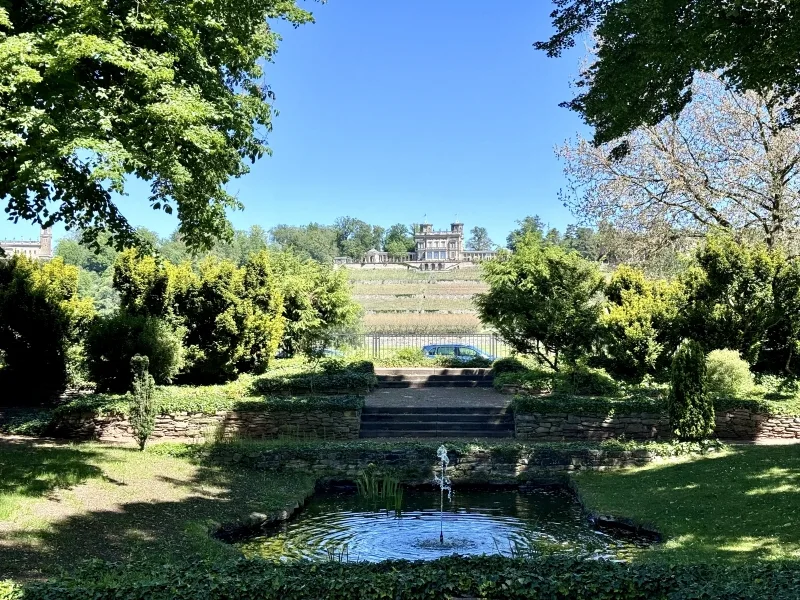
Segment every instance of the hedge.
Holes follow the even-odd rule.
[[[619,415],[641,413],[667,413],[667,401],[665,397],[637,394],[621,397],[589,396],[577,396],[561,394],[555,394],[546,396],[533,396],[517,395],[512,403],[513,410],[518,413],[557,414],[586,414]],[[753,412],[777,416],[800,416],[800,399],[779,400],[716,398],[714,402],[715,410],[721,411],[743,409]]]
[[[301,412],[327,410],[360,410],[364,405],[364,397],[356,395],[328,396],[277,397],[235,396],[213,389],[219,386],[199,387],[172,387],[157,388],[155,402],[158,414],[173,414],[182,412],[210,414],[230,410],[259,412],[270,411]],[[129,407],[129,395],[112,395],[94,394],[77,398],[59,406],[53,412],[53,418],[79,414],[90,413],[98,416],[113,415],[127,416]]]
[[[348,362],[336,359],[330,359],[323,362],[320,369],[316,370],[306,363],[293,362],[282,368],[272,369],[266,374],[254,380],[252,384],[253,392],[260,395],[320,393],[320,394],[348,392],[355,393],[366,393],[377,387],[377,379],[375,375],[373,362],[365,361]]]
[[[261,560],[238,560],[224,563],[200,562],[183,567],[170,565],[153,570],[152,563],[125,565],[96,562],[74,575],[47,582],[33,582],[22,588],[9,585],[0,586],[0,600],[112,600],[177,600],[249,598],[289,600],[315,598],[332,600],[358,598],[362,600],[397,598],[408,600],[462,597],[515,599],[534,598],[612,600],[684,600],[704,598],[789,600],[800,597],[800,567],[794,564],[770,563],[731,566],[697,565],[631,564],[554,556],[544,556],[534,560],[493,557],[462,558],[452,557],[430,562],[393,561],[380,563],[272,563]]]

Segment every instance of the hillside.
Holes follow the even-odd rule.
[[[364,309],[364,331],[369,332],[422,334],[443,333],[477,333],[483,330],[472,301],[473,296],[486,290],[486,286],[481,280],[481,270],[477,267],[443,272],[425,272],[397,270],[349,270],[348,275],[353,285],[354,296]]]

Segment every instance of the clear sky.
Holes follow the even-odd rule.
[[[577,115],[557,105],[574,94],[569,85],[576,75],[582,48],[556,61],[533,49],[532,43],[549,36],[551,3],[546,0],[506,0],[498,3],[473,0],[330,0],[327,4],[305,3],[315,14],[316,23],[296,30],[278,25],[284,38],[274,64],[268,66],[267,78],[277,96],[276,107],[279,111],[269,142],[275,154],[253,165],[251,173],[229,185],[247,208],[230,216],[236,228],[246,228],[255,223],[267,228],[280,224],[330,223],[338,216],[348,215],[385,226],[426,220],[443,229],[457,216],[467,227],[486,226],[493,240],[501,243],[518,218],[537,213],[547,222],[562,229],[574,219],[558,201],[557,192],[563,184],[562,168],[552,149],[585,128]],[[176,219],[149,209],[146,184],[131,182],[130,196],[119,201],[124,213],[134,223],[166,235],[176,228]],[[39,229],[0,220],[0,239],[36,237]]]

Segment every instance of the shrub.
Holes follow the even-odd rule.
[[[579,364],[558,373],[554,381],[554,392],[563,394],[601,396],[613,396],[618,394],[620,390],[619,385],[605,370],[592,368]]]
[[[493,363],[492,369],[495,377],[507,373],[517,373],[526,371],[528,368],[521,360],[515,357],[509,357],[507,358],[499,359]]]
[[[673,358],[671,374],[671,386],[668,403],[670,421],[673,431],[679,440],[698,440],[707,437],[713,432],[715,423],[714,407],[705,389],[706,367],[706,358],[702,348],[696,341],[686,340],[680,345]]]
[[[533,394],[539,394],[552,392],[555,384],[556,374],[553,370],[544,367],[538,368],[530,368],[523,371],[508,372],[494,376],[494,388],[501,389],[506,386],[514,386],[520,388],[523,392]]]
[[[0,386],[5,390],[24,390],[24,394],[2,394],[16,403],[38,402],[64,390],[77,365],[70,363],[70,357],[80,357],[80,350],[73,348],[79,341],[94,313],[92,300],[79,298],[77,294],[78,268],[64,264],[60,258],[44,263],[35,262],[22,256],[15,256],[8,260],[0,261]]]
[[[254,380],[252,386],[252,394],[259,395],[325,394],[332,393],[366,393],[378,386],[372,362],[366,361],[350,362],[337,358],[321,361],[319,371],[315,370],[311,364],[292,360],[289,365],[277,368]]]
[[[709,394],[716,396],[739,397],[744,396],[752,392],[754,387],[754,380],[748,363],[742,358],[740,353],[734,350],[714,350],[706,357],[706,388]]]
[[[173,327],[163,319],[145,316],[136,316],[122,312],[110,317],[97,318],[90,330],[86,340],[87,364],[91,379],[96,383],[99,391],[105,391],[123,393],[130,389],[133,377],[131,370],[131,360],[136,354],[149,357],[149,371],[157,384],[169,384],[184,365],[184,350],[182,344],[184,331]]]
[[[148,371],[149,361],[147,356],[135,355],[131,361],[133,376],[129,421],[133,430],[134,436],[138,443],[141,451],[143,451],[147,440],[154,429],[156,409],[154,403],[154,396],[155,386],[153,378]]]

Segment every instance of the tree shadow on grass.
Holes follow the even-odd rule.
[[[33,497],[42,496],[55,489],[72,486],[92,478],[102,476],[102,471],[97,467],[87,462],[97,454],[91,450],[60,444],[41,445],[29,440],[0,439],[0,496],[11,494]]]
[[[150,487],[148,498],[137,498],[133,486],[117,491],[99,486],[96,495],[84,493],[81,505],[45,522],[4,532],[0,528],[0,579],[7,577],[24,580],[45,578],[75,568],[83,560],[97,558],[113,561],[146,560],[153,565],[204,558],[228,558],[238,553],[235,549],[213,539],[210,534],[218,525],[238,520],[254,512],[269,513],[294,505],[313,490],[314,480],[305,476],[273,474],[239,468],[221,467],[208,463],[198,465],[190,477],[183,478],[170,472],[154,470],[144,485]],[[165,491],[163,500],[153,500],[153,489]],[[129,452],[138,458],[137,451],[114,449],[115,453]],[[146,454],[142,458],[160,459]],[[66,504],[76,501],[71,497]]]
[[[800,445],[785,446],[739,446],[726,453],[685,461],[654,464],[642,469],[579,474],[576,478],[579,493],[590,509],[601,514],[630,518],[641,523],[652,525],[666,537],[666,543],[655,552],[662,557],[677,561],[708,560],[744,561],[755,559],[800,560],[800,529],[797,525],[797,516],[800,512]]]

